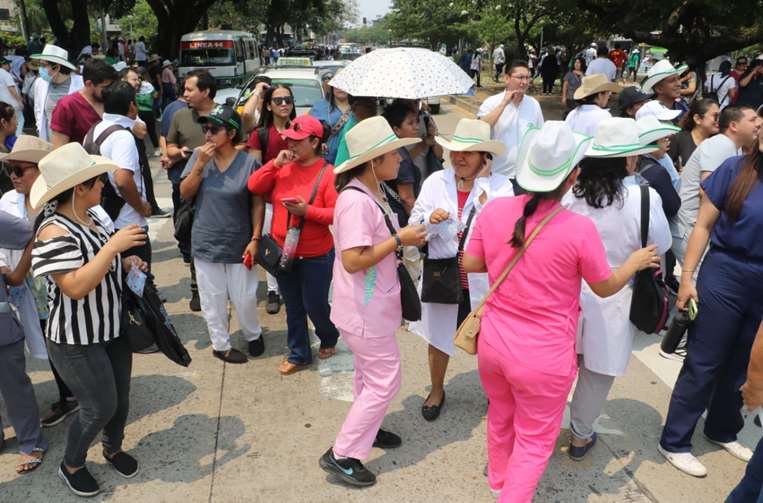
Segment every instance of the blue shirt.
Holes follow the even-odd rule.
[[[759,177],[744,201],[739,215],[736,221],[731,221],[726,211],[726,206],[730,189],[733,185],[738,173],[742,170],[748,159],[744,156],[736,156],[728,159],[716,170],[700,184],[710,200],[720,211],[720,216],[711,233],[711,241],[712,245],[733,253],[757,260],[763,260],[763,198],[763,184]]]
[[[186,108],[187,104],[180,100],[175,100],[167,106],[164,110],[162,114],[160,126],[161,136],[167,137],[168,136],[174,114],[181,109]]]
[[[326,123],[330,129],[334,127],[343,115],[343,112],[337,107],[332,108],[328,100],[324,99],[315,103],[308,114]],[[324,156],[327,162],[334,164],[336,157],[339,144],[340,130],[336,134],[330,135],[327,141],[327,154]]]

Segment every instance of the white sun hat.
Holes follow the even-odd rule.
[[[532,127],[527,130],[522,139],[519,149],[517,167],[517,183],[528,192],[550,192],[558,188],[583,158],[592,140],[589,136],[576,133],[563,121],[546,121],[541,128]]]
[[[613,117],[602,120],[598,127],[592,143],[586,154],[589,157],[629,157],[653,152],[659,148],[655,145],[644,146],[641,142],[639,136],[639,129],[635,120],[628,118]]]
[[[667,59],[663,59],[654,64],[647,72],[647,76],[641,86],[642,92],[649,93],[653,93],[653,86],[662,80],[679,73]]]
[[[344,162],[334,168],[334,173],[339,174],[349,170],[379,156],[405,146],[421,142],[421,138],[398,138],[385,118],[381,116],[375,116],[364,120],[355,125],[344,137],[348,148],[349,158]]]
[[[639,141],[644,146],[652,144],[663,138],[677,134],[682,129],[670,123],[661,121],[656,117],[650,115],[637,120],[636,122],[639,129]]]
[[[677,118],[681,114],[681,110],[672,110],[664,106],[663,104],[656,100],[650,100],[642,105],[636,113],[635,118],[637,120],[649,116],[653,116],[662,121],[671,121]]]
[[[94,155],[89,155],[85,149],[78,143],[68,143],[54,150],[41,159],[38,164],[40,174],[32,186],[30,193],[30,203],[35,210],[39,210],[45,203],[63,192],[104,173],[112,172],[119,168],[117,164],[105,157]]]
[[[123,61],[120,61],[112,65],[115,71],[120,72],[128,68],[128,64]]]
[[[481,120],[462,118],[457,124],[456,129],[450,141],[441,136],[436,136],[435,141],[444,148],[450,151],[466,151],[489,152],[499,156],[504,154],[506,150],[506,146],[499,141],[490,139],[491,129],[489,124]]]
[[[77,67],[68,61],[68,51],[62,48],[52,44],[46,44],[41,54],[32,54],[29,58],[46,61],[50,63],[62,65],[74,71],[77,71]]]

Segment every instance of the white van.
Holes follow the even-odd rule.
[[[188,33],[182,36],[180,43],[180,61],[178,70],[181,77],[192,70],[201,69],[208,70],[218,81],[218,87],[235,86],[246,81],[250,77],[257,73],[261,65],[257,41],[253,34],[249,32],[228,30],[211,30]]]

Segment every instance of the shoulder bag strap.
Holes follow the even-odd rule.
[[[493,285],[492,285],[487,293],[478,306],[476,312],[481,315],[482,312],[487,301],[490,297],[504,281],[508,275],[522,257],[534,239],[546,224],[560,212],[563,210],[562,206],[559,206],[541,221],[532,232],[527,239],[524,245],[515,255]]]
[[[641,220],[640,224],[641,228],[641,239],[642,247],[646,247],[648,237],[650,204],[649,185],[640,185],[641,195]]]
[[[329,136],[331,137],[336,135],[344,126],[349,118],[351,111],[349,108],[348,110],[344,112],[332,128],[331,128]]]
[[[459,242],[458,251],[461,252],[463,251],[465,244],[470,228],[473,218],[476,213],[476,206],[473,206],[468,217],[465,228],[462,234],[462,236]]]
[[[324,173],[328,165],[328,163],[324,160],[316,181],[314,185],[309,199],[307,203],[308,205],[312,205],[315,199]],[[300,216],[300,220],[298,226],[300,230],[304,227],[305,218]]]

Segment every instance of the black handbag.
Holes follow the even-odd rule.
[[[463,300],[463,293],[458,263],[458,255],[463,251],[471,224],[477,208],[473,207],[468,217],[465,228],[459,241],[457,257],[438,259],[425,258],[423,269],[421,301],[429,303],[452,304],[460,304]]]
[[[668,288],[664,281],[660,270],[646,269],[635,273],[632,298],[629,317],[631,322],[640,330],[648,334],[657,333],[665,327],[669,312],[669,293]],[[649,224],[649,187],[641,184],[641,241],[642,247],[646,247],[647,243]]]
[[[141,299],[133,291],[128,288],[123,288],[122,307],[120,325],[120,336],[125,337],[132,352],[142,354],[148,354],[158,352],[153,332],[148,324],[143,310],[141,307]]]

